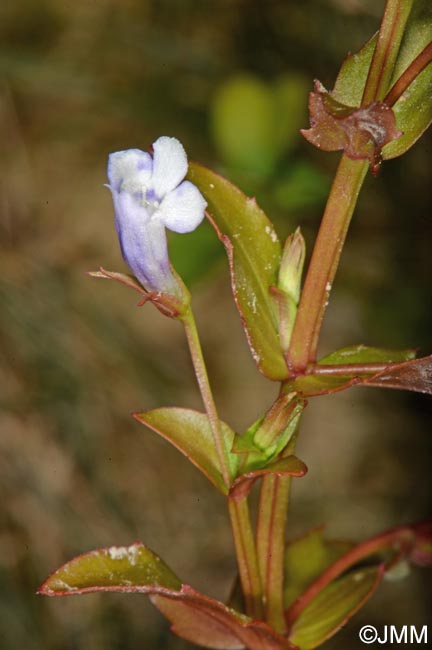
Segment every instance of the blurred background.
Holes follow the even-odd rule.
[[[301,139],[297,129],[307,126],[307,94],[315,77],[331,88],[345,54],[357,51],[379,26],[383,0],[90,0],[3,0],[0,7],[0,382],[0,645],[3,650],[131,650],[137,648],[177,650],[193,647],[169,634],[168,625],[142,596],[106,594],[59,600],[35,597],[36,588],[54,568],[81,551],[141,539],[162,557],[183,580],[217,598],[226,599],[236,567],[223,499],[181,455],[130,417],[130,412],[168,404],[201,408],[181,327],[149,306],[137,310],[135,294],[122,287],[90,278],[85,273],[100,266],[124,272],[115,233],[110,193],[104,188],[107,153],[131,147],[146,149],[161,134],[179,137],[190,157],[222,172],[259,200],[283,238],[300,223],[310,250],[339,155],[320,153]],[[430,398],[372,389],[355,389],[310,403],[298,452],[311,469],[308,476],[295,482],[289,528],[292,538],[325,520],[330,537],[361,539],[388,527],[425,518],[430,514],[431,475]],[[432,226],[430,185],[431,143],[429,134],[402,158],[385,164],[379,180],[367,179],[351,231],[323,331],[322,352],[357,343],[395,347],[418,347],[423,355],[432,352],[430,291]],[[260,375],[252,362],[231,296],[224,253],[209,226],[170,240],[171,256],[191,289],[206,356],[221,416],[241,432],[271,403],[277,388]],[[426,625],[430,602],[430,573],[414,570],[404,581],[383,585],[367,606],[324,648],[362,648],[357,634],[362,624]]]

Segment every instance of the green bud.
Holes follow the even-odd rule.
[[[270,458],[274,457],[282,451],[286,446],[295,432],[300,417],[305,405],[303,400],[299,399],[296,392],[294,392],[279,397],[270,409],[266,414],[262,422],[255,432],[254,439],[255,445]]]
[[[295,232],[288,237],[283,250],[279,274],[278,288],[290,296],[297,306],[300,298],[302,273],[305,259],[305,242],[299,227]]]

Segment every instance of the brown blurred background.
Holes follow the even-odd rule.
[[[311,247],[338,156],[318,152],[301,140],[297,129],[307,125],[306,96],[315,76],[330,88],[346,52],[356,51],[379,26],[382,0],[73,0],[3,0],[0,7],[0,239],[1,243],[0,398],[0,645],[3,650],[125,650],[139,648],[177,650],[191,646],[170,635],[166,622],[142,596],[100,595],[54,600],[35,597],[35,589],[51,570],[76,554],[96,547],[142,540],[161,555],[183,580],[219,599],[226,598],[236,568],[224,503],[202,476],[172,448],[129,417],[132,411],[170,404],[201,408],[181,328],[149,306],[137,310],[135,296],[124,288],[87,277],[85,273],[100,266],[124,271],[116,240],[110,196],[104,185],[107,153],[130,147],[146,148],[161,134],[177,136],[191,157],[223,172],[257,197],[284,237],[299,223]],[[295,484],[290,529],[292,537],[326,520],[330,536],[360,539],[391,526],[426,518],[430,512],[431,465],[430,398],[387,391],[357,389],[314,402],[308,408],[298,454],[309,464],[310,474]],[[359,204],[325,324],[322,352],[355,343],[418,348],[425,354],[432,350],[430,285],[432,228],[430,187],[431,141],[427,136],[404,157],[386,164],[378,180],[368,179]],[[277,389],[255,371],[231,298],[224,254],[208,226],[190,235],[170,239],[172,256],[193,292],[196,313],[221,416],[242,431],[268,406]],[[386,584],[363,611],[325,648],[362,648],[357,635],[362,624],[426,624],[430,603],[430,573],[415,570],[402,582]]]

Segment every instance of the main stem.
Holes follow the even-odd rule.
[[[408,18],[410,14],[414,0],[387,0],[377,42],[364,91],[362,105],[366,105],[376,100],[381,100],[385,95],[388,90],[402,39]]]
[[[284,600],[283,596],[284,578],[285,529],[291,483],[291,477],[287,476],[270,475],[264,476],[260,495],[259,510],[257,529],[257,545],[259,568],[263,587],[266,615],[266,619],[270,625],[280,633],[284,633],[286,629],[284,613]]]
[[[258,619],[263,616],[261,583],[254,537],[251,524],[247,499],[237,501],[228,496],[228,508],[233,534],[235,546],[240,579],[245,599],[246,612],[251,616]],[[225,447],[219,418],[211,389],[194,316],[190,307],[182,318],[195,372],[212,433],[224,482],[228,493],[231,483],[229,469],[228,451]]]
[[[287,363],[293,374],[304,372],[309,363],[315,362],[319,334],[325,311],[347,233],[349,225],[368,166],[368,162],[363,160],[359,161],[352,160],[343,154],[336,173],[313,251],[300,302],[287,356]]]
[[[353,212],[368,168],[368,161],[352,160],[343,155],[337,169],[310,262],[286,358],[292,376],[305,372],[309,364],[314,363],[316,359],[318,340],[326,308]],[[283,605],[284,546],[289,485],[268,479],[263,483],[260,504],[259,523],[257,532],[260,566],[267,604],[267,620],[280,630],[284,629],[280,616]],[[387,0],[376,47],[363,94],[362,106],[384,97],[388,90],[405,28],[414,0]]]

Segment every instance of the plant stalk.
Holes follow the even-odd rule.
[[[418,76],[432,61],[432,43],[429,43],[419,54],[402,74],[398,80],[394,84],[383,100],[388,106],[393,107],[394,105],[411,84]]]
[[[389,87],[394,68],[407,21],[413,5],[413,0],[387,0],[377,42],[368,75],[362,99],[362,105],[367,105],[374,101],[383,99]]]
[[[245,600],[246,613],[254,618],[261,619],[263,615],[261,583],[254,537],[250,519],[247,499],[236,501],[228,496],[228,508],[234,540],[240,579]],[[223,478],[228,492],[231,484],[229,469],[228,451],[224,445],[220,422],[213,396],[204,359],[194,316],[190,307],[182,318],[194,368],[202,398],[211,428]]]
[[[304,372],[309,364],[315,362],[319,335],[325,311],[355,205],[368,168],[368,162],[363,160],[351,160],[344,154],[340,161],[333,183],[313,251],[299,305],[287,357],[287,363],[293,375]]]
[[[249,513],[249,508],[247,498],[237,500],[228,496],[228,508],[230,516],[235,545],[241,585],[245,600],[245,609],[247,614],[256,620],[260,620],[264,618],[264,613],[261,582],[254,536]]]
[[[263,590],[267,622],[280,633],[284,633],[286,629],[284,613],[284,573],[285,533],[287,513],[291,483],[291,477],[268,475],[263,478],[260,496],[258,521],[257,526],[257,547],[259,567]]]
[[[332,285],[336,274],[349,226],[368,167],[368,162],[363,160],[352,160],[343,155],[337,169],[313,251],[299,305],[286,360],[292,376],[305,373],[310,364],[315,363],[319,336]],[[257,544],[261,575],[267,602],[267,619],[278,629],[284,629],[280,620],[280,612],[283,605],[284,541],[286,523],[289,486],[276,480],[266,479],[262,487],[257,535]],[[366,105],[385,96],[388,89],[408,17],[414,0],[387,0],[379,35],[364,91],[362,105]]]
[[[208,375],[198,333],[195,319],[191,308],[190,307],[182,318],[194,368],[198,384],[209,421],[222,474],[227,489],[229,489],[231,482],[229,472],[229,461],[227,456],[228,452],[224,446],[220,422],[209,381]]]

